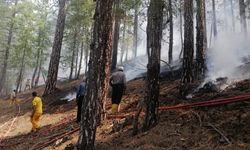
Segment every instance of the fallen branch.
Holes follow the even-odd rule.
[[[226,140],[228,144],[232,144],[228,138],[220,131],[213,125],[211,123],[207,123],[209,124],[205,126],[210,127],[211,127],[218,133]]]

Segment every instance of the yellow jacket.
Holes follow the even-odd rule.
[[[42,113],[43,112],[42,109],[42,101],[40,97],[35,97],[32,102],[33,106],[37,107],[36,108],[35,114],[36,113]]]

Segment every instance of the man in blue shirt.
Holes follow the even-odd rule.
[[[81,113],[82,105],[86,91],[86,79],[83,79],[82,82],[81,82],[79,87],[77,91],[77,95],[76,99],[78,108],[77,111],[77,122],[78,124],[81,120]]]

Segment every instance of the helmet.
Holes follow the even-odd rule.
[[[117,70],[122,71],[124,71],[124,67],[123,66],[119,66],[118,65]]]

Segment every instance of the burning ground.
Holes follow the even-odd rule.
[[[158,150],[169,149],[173,150],[194,149],[206,150],[223,149],[243,149],[241,150],[250,149],[250,106],[247,101],[220,105],[187,109],[165,110],[159,112],[159,123],[148,132],[140,132],[136,135],[132,136],[132,128],[133,118],[129,117],[136,112],[139,102],[144,96],[144,79],[138,79],[129,82],[127,90],[122,102],[121,115],[127,116],[125,119],[119,118],[119,123],[113,128],[112,119],[107,120],[97,129],[96,149],[134,149],[138,150],[143,149],[153,149]],[[79,81],[61,83],[56,93],[44,100],[44,114],[42,118],[42,128],[36,133],[29,133],[31,126],[29,121],[31,97],[29,91],[17,96],[21,99],[20,108],[20,113],[14,109],[16,108],[9,105],[9,100],[1,100],[0,110],[1,114],[0,121],[0,149],[12,150],[35,149],[74,149],[78,136],[78,126],[75,122],[76,106],[75,100],[68,101],[72,97],[68,97]],[[222,91],[208,91],[201,90],[192,95],[192,99],[180,99],[178,90],[179,80],[169,80],[161,79],[160,106],[165,106],[180,105],[220,98],[230,97],[245,94],[250,92],[250,80],[245,80],[231,84],[227,88]],[[139,126],[142,125],[144,115],[142,112],[139,118]],[[41,94],[43,90],[43,86],[36,90]],[[110,99],[106,107],[110,110]],[[198,83],[193,86],[197,87]]]

